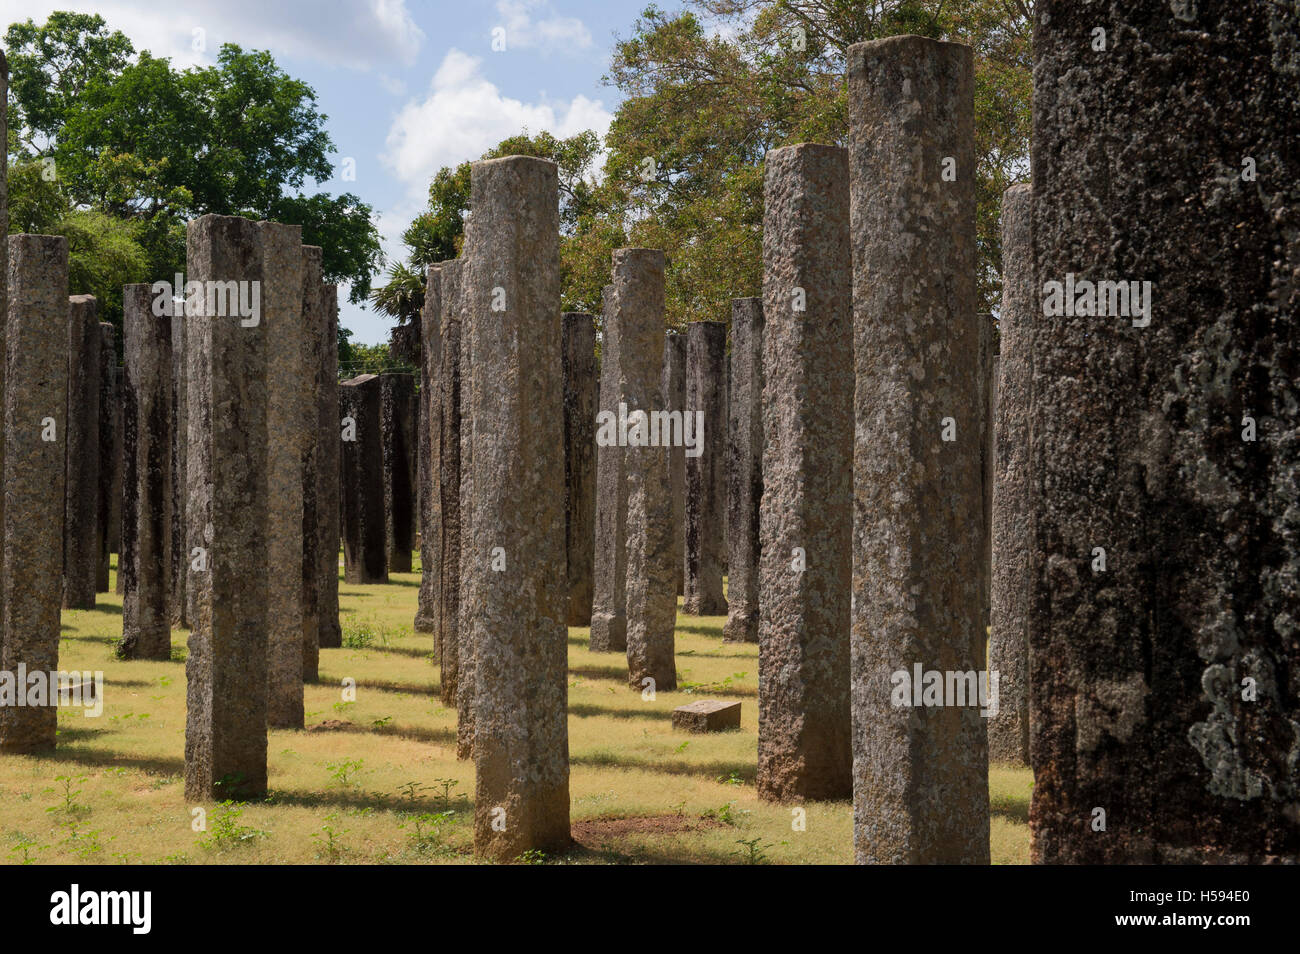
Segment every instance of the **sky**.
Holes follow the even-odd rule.
[[[475,158],[505,138],[526,129],[531,135],[546,129],[561,138],[589,128],[604,136],[620,98],[617,90],[602,83],[616,35],[626,37],[648,0],[168,0],[159,2],[120,0],[0,0],[0,28],[29,17],[40,23],[54,9],[100,14],[110,29],[122,30],[138,49],[171,58],[174,67],[212,64],[223,42],[271,51],[282,70],[313,87],[337,152],[335,177],[317,186],[332,195],[350,191],[372,206],[389,261],[403,259],[402,232],[426,203],[428,183],[439,168]],[[354,342],[386,342],[391,320],[346,302],[346,289],[340,289],[340,324],[354,331]],[[658,6],[671,12],[681,5],[673,0],[660,0]],[[342,178],[354,168],[355,181]]]

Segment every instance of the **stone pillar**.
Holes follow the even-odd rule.
[[[1032,590],[1028,605],[1031,753],[1036,776],[1030,815],[1033,862],[1100,864],[1300,862],[1300,613],[1300,514],[1296,482],[1300,465],[1300,157],[1295,150],[1300,12],[1294,4],[1171,4],[1155,15],[1149,6],[1050,2],[1040,4],[1035,33],[1032,218],[1035,312],[1028,326],[1031,354]],[[1111,39],[1106,53],[1087,54],[1098,21]],[[1106,832],[1092,828],[1102,810]]]
[[[1030,737],[1028,685],[1029,619],[1031,610],[1033,546],[1031,520],[1035,491],[1030,471],[1030,404],[1032,372],[1029,350],[1030,327],[1040,304],[1034,282],[1031,222],[1032,206],[1031,186],[1018,183],[1004,192],[1001,214],[1003,277],[1002,304],[999,325],[1001,347],[999,391],[995,429],[996,454],[992,504],[992,560],[989,671],[999,673],[998,712],[988,720],[990,760],[1028,766]]]
[[[589,626],[592,618],[596,469],[595,418],[597,410],[597,383],[594,318],[589,314],[563,313],[563,333],[566,556],[568,588],[568,626]]]
[[[154,292],[149,284],[131,284],[123,287],[124,362],[123,417],[124,450],[122,550],[118,570],[123,579],[123,632],[119,653],[125,659],[167,660],[170,655],[171,508],[172,504],[171,469],[172,383],[171,318],[153,314]]]
[[[686,370],[686,415],[695,423],[697,411],[703,411],[703,434],[694,434],[697,443],[702,436],[701,453],[686,455],[684,611],[690,615],[710,616],[727,614],[723,587],[724,539],[726,497],[725,464],[727,424],[726,407],[726,324],[721,322],[694,322],[689,325]]]
[[[853,45],[848,55],[855,373],[852,685],[856,857],[859,863],[988,863],[990,856],[986,726],[977,699],[951,697],[965,704],[925,707],[920,685],[909,691],[918,674],[974,674],[959,687],[984,680],[983,594],[987,586],[982,522],[981,427],[975,233],[972,54],[969,47],[910,35]]]
[[[302,682],[316,682],[319,677],[319,657],[322,603],[321,598],[321,522],[323,518],[320,509],[322,444],[320,415],[321,373],[324,361],[323,349],[336,349],[336,341],[327,341],[321,331],[324,322],[321,291],[322,248],[308,245],[301,247],[302,266],[300,291],[305,385],[305,396],[300,406],[304,447],[302,458],[301,590],[302,620]]]
[[[470,563],[471,642],[475,647],[475,852],[484,857],[509,861],[529,850],[558,850],[570,844],[567,721],[567,645],[565,585],[563,411],[558,234],[559,227],[557,167],[552,163],[527,156],[474,162],[471,174],[474,227],[467,241],[464,296],[474,371],[467,398],[473,418],[472,455],[474,506],[463,544]]]
[[[63,574],[63,607],[71,609],[93,609],[95,605],[96,580],[99,558],[99,530],[98,526],[100,350],[101,346],[96,298],[87,294],[69,298],[67,325],[69,352],[67,417],[64,433],[66,449]]]
[[[628,683],[636,690],[671,691],[676,690],[675,645],[676,596],[671,508],[670,460],[671,420],[663,411],[664,254],[661,250],[627,248],[613,252],[613,279],[610,306],[619,326],[620,401],[626,404],[628,437],[624,460],[628,489],[626,591]]]
[[[268,324],[215,314],[205,305],[187,305],[187,392],[189,440],[187,456],[187,538],[192,547],[201,547],[204,570],[190,572],[189,581],[196,594],[186,669],[187,695],[185,795],[190,800],[262,797],[266,789],[267,764],[268,556],[267,445]],[[187,279],[203,283],[262,282],[261,233],[257,223],[238,217],[204,215],[187,226]]]
[[[171,318],[171,384],[173,415],[171,450],[171,482],[172,504],[171,537],[171,575],[169,595],[171,626],[189,628],[188,578],[190,561],[186,527],[186,462],[188,445],[186,362],[186,319],[182,309],[177,308]]]
[[[458,359],[458,404],[454,418],[449,413],[447,399],[449,385],[444,381],[444,428],[442,473],[446,478],[450,471],[449,449],[456,436],[459,440],[457,496],[455,500],[457,523],[454,554],[450,547],[452,538],[449,532],[444,536],[441,621],[444,664],[452,646],[456,647],[457,758],[472,759],[475,728],[475,693],[476,651],[471,623],[473,609],[468,599],[474,556],[466,543],[475,507],[473,461],[474,409],[470,399],[473,379],[473,342],[468,331],[474,314],[462,296],[468,268],[463,258],[444,266],[442,276],[443,316],[459,314]],[[444,375],[448,367],[451,323],[445,316],[441,327],[444,334]],[[445,521],[452,503],[449,487],[442,495],[443,517]],[[452,435],[447,420],[455,420],[460,433]],[[455,579],[455,593],[450,592],[450,582]],[[473,228],[469,223],[466,244]],[[455,632],[449,628],[455,620]]]
[[[65,483],[65,434],[68,364],[68,245],[64,237],[21,234],[8,237],[5,343],[3,499],[3,603],[0,609],[4,640],[0,640],[0,672],[55,673],[58,669],[62,583],[62,550]],[[0,707],[0,751],[20,754],[54,750],[57,712],[55,705],[32,705]]]
[[[341,383],[339,389],[343,422],[342,459],[343,479],[341,488],[345,567],[345,581],[354,584],[387,583],[387,558],[385,533],[381,433],[381,382],[377,375],[363,374]]]
[[[733,409],[749,403],[753,376],[762,380],[759,440],[744,441],[762,446],[760,580],[757,584],[759,659],[759,729],[757,791],[762,799],[777,801],[846,799],[852,794],[850,702],[850,608],[852,503],[853,373],[848,164],[846,150],[832,145],[802,144],[769,151],[765,162],[762,302],[747,298],[733,309],[733,364],[736,388]],[[762,368],[749,371],[753,320],[761,337]],[[740,594],[736,580],[744,548],[732,560],[730,606],[736,607]],[[732,546],[749,528],[733,524]]]
[[[421,577],[414,631],[433,633],[434,653],[441,667],[440,639],[437,615],[441,576],[440,550],[438,543],[440,512],[439,472],[440,466],[441,413],[441,375],[442,345],[440,329],[441,307],[440,264],[427,267],[424,304],[421,319],[421,374],[419,398],[421,416],[418,431],[419,463],[419,524],[421,547]]]
[[[124,449],[122,399],[124,386],[124,370],[115,360],[112,374],[114,401],[110,409],[113,447],[111,455],[112,465],[110,496],[110,511],[108,523],[110,552],[118,554],[119,571],[114,582],[114,592],[123,595],[123,579],[120,571],[121,561],[122,502],[124,497],[123,477],[124,465]]]
[[[97,425],[100,463],[97,496],[98,564],[96,574],[96,592],[110,592],[111,551],[110,544],[113,535],[109,526],[114,511],[112,491],[116,466],[114,455],[115,441],[114,410],[119,400],[116,385],[116,330],[111,323],[103,322],[98,325],[99,341],[99,419]]]
[[[416,510],[415,490],[416,484],[416,396],[414,376],[408,373],[383,372],[381,376],[381,420],[383,475],[387,557],[390,572],[411,572]]]
[[[319,325],[315,332],[321,339],[317,392],[319,432],[319,461],[317,470],[319,617],[318,643],[320,648],[340,648],[342,643],[338,596],[341,496],[341,461],[337,329],[338,309],[336,284],[322,284],[319,288]]]
[[[5,397],[5,325],[8,315],[8,215],[7,160],[8,65],[4,52],[0,49],[0,133],[6,146],[0,153],[0,421],[6,412]],[[3,582],[5,578],[4,501],[3,487],[0,487],[0,665],[3,665],[5,640],[3,616]],[[0,429],[0,481],[4,480],[4,432]]]
[[[627,485],[625,473],[625,448],[614,442],[598,446],[593,559],[593,602],[589,648],[593,652],[621,652],[626,650],[626,542]],[[620,318],[611,306],[612,286],[604,286],[603,295],[599,412],[618,415],[620,399]]]
[[[669,449],[670,489],[672,501],[672,526],[674,539],[676,595],[681,596],[684,590],[685,544],[685,447],[675,444]],[[664,350],[663,392],[665,409],[684,413],[685,388],[686,335],[671,330],[665,335]]]
[[[728,618],[723,631],[724,641],[757,642],[759,627],[760,504],[763,493],[762,462],[763,435],[762,414],[763,384],[763,304],[761,298],[735,299],[732,304],[730,371],[731,390],[728,406],[727,464]]]
[[[268,526],[267,557],[268,601],[273,610],[268,620],[267,725],[274,728],[303,728],[304,635],[303,594],[304,555],[303,516],[304,456],[307,450],[308,408],[314,409],[315,368],[309,365],[309,345],[303,305],[304,274],[301,227],[270,222],[258,223],[262,253],[261,318],[272,331],[267,337],[267,480]]]

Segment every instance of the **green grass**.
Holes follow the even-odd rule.
[[[419,573],[393,575],[388,586],[339,586],[345,648],[321,651],[321,680],[305,688],[308,732],[271,730],[268,750],[271,794],[265,802],[227,806],[190,804],[184,795],[185,663],[123,661],[112,654],[121,630],[121,597],[102,593],[95,611],[64,611],[60,668],[105,671],[104,713],[91,719],[73,710],[60,711],[58,749],[46,757],[0,757],[0,863],[472,863],[473,766],[455,759],[456,715],[437,700],[438,671],[431,661],[432,638],[413,631]],[[569,711],[572,817],[579,844],[567,855],[523,859],[532,862],[852,863],[851,805],[847,802],[808,804],[805,831],[793,831],[791,807],[761,803],[754,793],[757,719],[757,648],[721,642],[722,618],[678,616],[677,645],[680,692],[660,692],[652,703],[626,685],[626,666],[620,655],[589,653],[587,629],[569,630]],[[1027,863],[1030,771],[995,766],[990,773],[993,862]],[[714,735],[689,735],[671,730],[671,709],[703,696],[742,701],[742,730]],[[341,701],[343,678],[356,679],[356,703]],[[206,811],[206,831],[195,831],[194,809]],[[172,645],[183,650],[188,633],[175,631]]]

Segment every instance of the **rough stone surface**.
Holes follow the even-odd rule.
[[[669,450],[670,490],[672,501],[672,523],[675,559],[675,586],[678,597],[684,593],[685,541],[685,447],[676,445]],[[670,411],[685,412],[685,387],[686,335],[671,331],[665,335],[664,350],[663,392],[665,408]]]
[[[760,505],[763,492],[762,476],[763,310],[761,297],[733,300],[731,327],[730,388],[728,410],[727,463],[728,618],[723,631],[725,641],[758,642],[759,606]]]
[[[593,602],[589,648],[593,652],[621,652],[626,650],[626,543],[627,485],[625,467],[625,448],[615,442],[597,448],[597,464],[593,566]],[[612,286],[605,286],[603,296],[599,411],[618,414],[620,399],[620,318],[611,306]]]
[[[124,449],[122,550],[118,570],[123,579],[123,632],[119,652],[122,658],[164,660],[170,657],[170,607],[172,508],[171,464],[172,458],[172,344],[171,317],[153,314],[154,292],[149,284],[134,284],[123,287],[124,361],[123,416]]]
[[[0,49],[0,131],[7,148],[0,151],[0,227],[0,418],[5,414],[5,324],[8,314],[8,205],[7,158],[8,63],[4,53]],[[0,490],[0,663],[3,659],[5,638],[3,619],[3,581],[5,577],[4,565],[4,494]],[[0,430],[0,480],[4,475],[4,435]]]
[[[1032,592],[1032,553],[1031,521],[1034,491],[1030,470],[1030,390],[1033,382],[1028,337],[1040,301],[1034,288],[1030,185],[1021,183],[1005,191],[1001,210],[1003,287],[1000,321],[1000,376],[995,431],[996,454],[992,504],[992,557],[989,671],[999,673],[999,712],[988,721],[990,760],[1029,765],[1028,645]]]
[[[262,253],[261,321],[267,328],[267,490],[268,512],[267,572],[269,604],[273,609],[268,619],[267,717],[270,728],[304,728],[303,681],[304,677],[303,594],[304,555],[303,518],[304,455],[307,449],[308,409],[314,410],[315,369],[309,365],[309,345],[303,305],[304,276],[301,227],[270,222],[259,222]]]
[[[1031,856],[1038,863],[1300,862],[1300,395],[1300,156],[1295,149],[1300,97],[1300,11],[1295,4],[1185,4],[1155,15],[1147,4],[1039,3],[1035,36],[1032,219],[1036,290],[1073,275],[1077,306],[1085,282],[1151,281],[1150,317],[1076,314],[1048,315],[1046,293],[1030,325],[1032,370],[1033,590],[1029,620],[1032,757],[1036,778],[1030,810]],[[1098,21],[1113,40],[1103,56],[1083,54]],[[1105,834],[1090,829],[1095,807],[1106,810]],[[1092,570],[1097,547],[1105,549],[1106,570]]]
[[[65,482],[65,442],[62,430],[66,415],[68,360],[68,245],[64,237],[23,234],[7,237],[7,317],[5,327],[3,506],[3,574],[0,614],[4,637],[0,644],[0,671],[55,672],[58,668],[62,579],[62,534]],[[55,748],[57,710],[54,705],[0,706],[0,751],[19,753],[49,751]]]
[[[246,327],[240,319],[192,312],[187,306],[187,392],[189,445],[187,455],[187,542],[205,550],[206,569],[188,576],[196,598],[186,666],[187,698],[185,793],[188,800],[258,798],[265,794],[267,772],[268,550],[267,455],[267,322]],[[187,224],[187,279],[201,282],[262,281],[262,256],[258,224],[239,217],[205,215]]]
[[[321,572],[322,554],[321,523],[323,516],[320,509],[322,448],[320,410],[321,377],[325,348],[336,349],[335,341],[327,342],[321,331],[324,321],[321,291],[322,248],[308,245],[301,247],[301,328],[305,382],[305,397],[300,406],[304,447],[302,455],[301,594],[302,620],[301,636],[302,646],[301,681],[316,682],[319,676],[320,633],[322,626]],[[328,554],[335,557],[336,547]]]
[[[563,313],[562,318],[563,335],[566,556],[568,588],[568,626],[588,626],[591,622],[593,599],[593,563],[594,559],[596,459],[595,428],[598,384],[595,354],[595,329],[593,315],[578,313]]]
[[[855,388],[852,667],[855,854],[859,863],[989,863],[987,732],[978,704],[936,707],[894,705],[895,673],[984,671],[983,594],[986,588],[982,518],[981,427],[975,233],[972,54],[969,47],[910,35],[853,45],[848,54]]]
[[[317,478],[318,576],[319,623],[318,640],[319,648],[340,648],[342,643],[338,596],[340,540],[341,457],[337,333],[338,318],[337,285],[323,283],[319,289],[319,323],[317,331],[321,340],[317,390],[319,433]]]
[[[110,542],[113,535],[108,526],[114,512],[112,491],[117,463],[114,455],[115,441],[115,408],[119,400],[116,372],[116,330],[111,323],[103,322],[99,324],[99,409],[98,434],[100,463],[97,498],[97,522],[99,555],[96,576],[96,592],[108,592],[110,588],[111,553]]]
[[[381,420],[386,541],[390,572],[411,572],[416,520],[416,393],[414,376],[408,373],[384,372],[381,376]]]
[[[378,375],[363,374],[341,383],[339,387],[341,415],[345,423],[350,419],[354,423],[353,440],[345,433],[342,443],[342,497],[345,581],[351,584],[387,583],[387,558],[385,534],[381,429],[381,383]]]
[[[762,315],[762,476],[759,611],[759,727],[757,789],[761,798],[777,801],[848,798],[852,792],[849,651],[852,503],[853,373],[847,153],[841,147],[804,144],[768,151],[765,164],[763,265],[763,300],[748,307]],[[748,377],[735,357],[752,347],[743,328],[737,334],[733,316],[733,363],[737,404],[750,399]],[[732,560],[733,595],[737,562]]]
[[[421,562],[421,577],[414,631],[434,633],[434,651],[441,665],[441,640],[437,614],[441,580],[439,529],[441,514],[439,481],[440,477],[442,414],[441,386],[442,341],[441,334],[441,264],[434,264],[427,267],[422,323],[421,378],[419,397],[421,418],[418,434],[419,460],[419,523]],[[445,687],[446,674],[441,676]]]
[[[472,759],[475,730],[475,703],[476,648],[470,620],[474,610],[468,598],[474,555],[466,543],[475,507],[473,462],[474,408],[470,399],[473,381],[473,340],[468,332],[475,312],[465,306],[462,295],[466,266],[463,259],[443,266],[443,314],[456,313],[460,314],[458,355],[459,391],[458,423],[459,432],[458,486],[456,503],[458,518],[454,565],[451,551],[445,548],[442,555],[448,572],[443,576],[442,617],[444,650],[456,646],[457,759]],[[443,493],[444,521],[450,502],[448,494]],[[455,596],[447,589],[454,568]],[[444,452],[448,449],[452,435],[445,430]],[[446,335],[452,325],[445,319],[441,327]],[[444,348],[444,369],[447,365],[448,339]],[[457,626],[454,633],[447,630],[453,618]],[[443,473],[448,473],[449,465],[444,460]],[[448,405],[444,402],[443,409],[446,419]]]
[[[613,252],[613,279],[609,313],[616,315],[619,329],[620,401],[626,404],[628,438],[624,458],[627,487],[626,547],[626,636],[629,685],[638,690],[669,691],[676,690],[675,649],[676,594],[669,472],[671,431],[665,434],[662,396],[665,256],[661,250],[627,248]]]
[[[741,703],[715,700],[700,700],[675,708],[672,713],[672,728],[699,733],[726,731],[740,728],[741,720]]]
[[[697,456],[685,456],[685,573],[683,611],[693,615],[720,615],[728,613],[723,588],[726,492],[725,469],[727,430],[726,393],[726,324],[719,322],[696,322],[689,325],[686,370],[686,414],[703,411],[703,452]]]
[[[189,627],[189,601],[188,579],[190,561],[186,529],[186,464],[188,445],[188,430],[186,410],[187,399],[185,338],[187,329],[183,309],[177,307],[171,318],[171,383],[173,418],[171,441],[171,480],[172,502],[171,537],[171,577],[169,591],[171,623],[173,627]]]
[[[93,609],[95,605],[96,580],[99,558],[99,533],[98,522],[100,353],[101,347],[96,298],[87,294],[69,298],[67,330],[69,351],[67,419],[64,434],[66,441],[66,498],[64,514],[63,606],[70,609]]]
[[[511,157],[472,164],[471,197],[474,221],[463,278],[473,372],[467,397],[473,421],[471,461],[474,504],[462,542],[469,561],[470,640],[476,649],[473,753],[476,772],[474,840],[476,854],[498,860],[512,860],[528,850],[557,850],[570,844],[567,721],[567,650],[564,524],[563,384],[561,355],[558,184],[555,164],[530,157]]]
[[[113,381],[112,387],[115,398],[110,408],[113,449],[111,455],[112,465],[110,496],[110,511],[108,523],[110,552],[118,554],[120,565],[123,487],[124,451],[122,401],[124,369],[115,361],[112,375]],[[120,596],[123,592],[123,577],[119,572],[114,582],[114,590]]]

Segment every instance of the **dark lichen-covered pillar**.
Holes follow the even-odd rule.
[[[416,508],[416,393],[414,376],[408,373],[384,372],[380,374],[381,386],[381,420],[386,540],[389,570],[393,572],[411,572],[411,555],[414,544]]]
[[[758,642],[759,602],[760,504],[763,493],[762,475],[763,303],[761,298],[735,299],[732,304],[730,369],[731,389],[728,406],[727,465],[728,618],[723,633],[725,641]]]
[[[675,570],[675,592],[680,597],[684,591],[685,544],[685,447],[676,443],[669,449],[670,491],[672,502],[672,527],[674,536]],[[685,389],[686,335],[671,330],[665,335],[664,348],[662,390],[665,410],[684,413]]]
[[[109,546],[111,552],[118,554],[119,571],[114,582],[114,591],[120,596],[123,592],[123,579],[120,573],[123,487],[124,451],[122,402],[124,370],[115,360],[112,374],[114,399],[109,411],[113,446],[111,456],[112,464],[110,494],[110,510],[108,522]]]
[[[186,523],[186,464],[188,445],[186,365],[185,341],[187,327],[183,308],[173,308],[171,319],[171,382],[173,417],[171,448],[172,519],[171,524],[171,577],[169,593],[171,624],[176,627],[189,627],[189,616],[188,576],[190,563]]]
[[[66,414],[68,363],[68,243],[64,237],[22,234],[7,238],[7,316],[5,327],[3,503],[3,575],[0,611],[4,637],[0,642],[0,671],[17,674],[21,665],[28,673],[55,673],[58,669],[62,583],[62,539],[65,480],[65,441],[63,431]],[[45,705],[0,706],[0,751],[19,753],[45,752],[55,748],[57,710],[48,697]]]
[[[442,345],[440,324],[441,312],[441,264],[434,264],[427,267],[424,302],[421,318],[421,341],[420,418],[418,431],[419,465],[419,517],[421,576],[414,627],[415,631],[433,633],[435,657],[441,665],[437,607],[441,575],[437,538],[440,519],[440,494],[439,487],[441,412],[441,375]]]
[[[985,667],[983,611],[986,580],[981,469],[982,421],[976,276],[972,54],[969,47],[911,35],[852,45],[848,55],[855,378],[852,672],[856,859],[861,863],[989,863],[989,827],[986,721],[973,689]],[[922,683],[953,679],[953,692],[936,707],[906,691],[919,669]]]
[[[849,255],[848,166],[846,150],[836,146],[804,144],[769,151],[765,163],[762,301],[746,300],[733,307],[733,407],[750,400],[750,322],[761,321],[761,578],[757,582],[759,661],[759,731],[757,788],[761,798],[777,801],[844,799],[852,795],[849,650],[852,501],[853,384],[851,266]],[[730,606],[736,607],[738,559],[732,558]],[[733,524],[732,553],[746,526]]]
[[[164,660],[170,657],[170,608],[172,509],[171,467],[173,414],[172,407],[172,335],[169,302],[155,310],[155,293],[149,284],[132,284],[123,287],[124,363],[123,411],[124,456],[122,517],[123,523],[119,573],[123,578],[123,632],[119,652],[122,658]]]
[[[97,493],[98,560],[96,574],[96,592],[108,592],[110,588],[111,553],[110,544],[113,535],[108,525],[114,513],[112,489],[114,485],[114,474],[117,464],[114,454],[115,444],[115,409],[119,400],[116,373],[116,328],[110,323],[102,322],[98,325],[99,345],[99,419],[97,423],[100,462]]]
[[[308,408],[314,409],[315,368],[309,365],[309,346],[303,306],[304,275],[301,227],[271,222],[259,222],[262,253],[261,320],[267,327],[267,484],[268,518],[267,572],[269,605],[273,608],[268,620],[267,723],[272,728],[302,728],[304,724],[303,682],[304,678],[303,593],[304,543],[303,531],[304,457],[307,448]]]
[[[692,424],[700,419],[695,412],[703,412],[703,433],[694,433],[696,447],[686,452],[684,612],[694,615],[721,615],[728,611],[723,589],[725,509],[726,505],[725,460],[727,426],[726,403],[726,324],[719,322],[695,322],[688,326],[685,415],[690,417]]]
[[[450,498],[449,487],[442,497],[444,523],[454,502],[457,516],[455,548],[451,548],[452,537],[449,530],[444,534],[441,623],[444,658],[455,647],[457,723],[457,759],[473,758],[475,698],[474,686],[476,655],[473,628],[470,623],[474,609],[467,596],[474,570],[473,553],[466,544],[475,508],[473,462],[474,408],[470,399],[473,381],[473,342],[469,332],[474,313],[466,304],[462,296],[467,267],[464,257],[444,265],[442,276],[444,355],[444,371],[449,367],[452,323],[449,316],[458,315],[458,400],[455,417],[458,434],[454,435],[444,426],[443,475],[450,476],[450,454],[454,438],[458,437],[459,450],[455,501]],[[444,425],[451,418],[446,397],[450,392],[444,387]],[[467,227],[466,246],[473,231],[472,224]]]
[[[591,622],[593,598],[593,562],[594,558],[596,461],[595,424],[598,385],[595,355],[595,319],[589,314],[563,313],[563,333],[566,555],[568,590],[568,609],[567,622],[569,626],[588,626]]]
[[[1002,304],[999,325],[1000,348],[998,396],[995,423],[995,463],[992,504],[992,555],[989,669],[999,676],[998,711],[988,722],[990,760],[1029,765],[1028,647],[1032,591],[1033,541],[1030,532],[1035,490],[1030,471],[1030,395],[1032,372],[1029,350],[1030,325],[1040,304],[1033,280],[1030,185],[1018,184],[1005,191],[1001,211],[1003,277]]]
[[[462,276],[474,368],[467,399],[473,420],[472,459],[474,506],[463,545],[470,564],[471,641],[476,649],[474,686],[475,850],[480,856],[509,861],[530,850],[558,850],[570,843],[567,722],[567,651],[564,522],[563,384],[561,351],[558,186],[556,165],[540,159],[517,156],[474,163],[471,174],[474,221]]]
[[[620,401],[627,405],[627,438],[624,461],[627,485],[626,635],[629,685],[640,691],[671,691],[676,689],[675,642],[676,596],[669,471],[670,460],[671,420],[664,413],[662,396],[665,256],[662,250],[630,248],[614,251],[609,311],[617,316],[620,339]]]
[[[363,374],[341,383],[339,388],[342,423],[342,497],[345,581],[354,584],[387,583],[387,561],[384,507],[381,432],[381,383],[378,375]]]
[[[187,695],[185,794],[188,800],[258,798],[265,794],[267,773],[268,545],[267,457],[268,323],[218,314],[204,302],[194,309],[187,301],[187,380],[189,445],[187,455],[187,539],[192,549],[200,547],[203,570],[192,570],[188,579],[196,594],[186,669]],[[259,224],[240,217],[206,215],[187,224],[187,277],[208,287],[233,282],[249,292],[264,280]]]
[[[304,447],[302,458],[301,590],[302,620],[301,635],[302,667],[301,678],[303,682],[316,682],[319,676],[319,657],[322,603],[321,596],[321,515],[320,507],[322,447],[320,413],[321,371],[324,359],[322,350],[337,347],[334,341],[327,342],[321,331],[324,321],[321,292],[322,249],[318,246],[301,246],[302,265],[300,290],[305,383],[305,397],[300,406]]]
[[[99,528],[98,524],[100,352],[101,346],[96,298],[88,294],[69,298],[67,331],[69,351],[67,419],[64,434],[66,441],[66,475],[64,523],[63,585],[63,606],[70,609],[93,609],[95,605],[96,579],[99,560]]]
[[[626,539],[627,485],[625,471],[625,448],[616,441],[601,441],[597,449],[597,462],[593,567],[593,602],[589,649],[594,652],[621,652],[626,650]],[[599,405],[599,413],[618,416],[620,399],[620,317],[611,307],[612,286],[604,286],[603,296]]]
[[[437,608],[442,701],[448,706],[457,706],[467,714],[466,740],[472,733],[473,692],[461,693],[462,673],[467,668],[461,663],[460,614],[462,500],[462,432],[463,386],[461,377],[463,334],[462,327],[461,264],[449,261],[443,268],[438,332],[441,342],[439,389],[440,428],[439,432],[438,555],[440,578]]]
[[[342,644],[338,594],[340,541],[341,457],[337,336],[338,314],[337,285],[325,283],[319,287],[320,324],[315,331],[321,338],[317,385],[319,436],[319,461],[317,470],[319,618],[318,642],[320,648],[339,648]]]
[[[1038,863],[1300,862],[1300,484],[1300,156],[1295,147],[1300,108],[1300,11],[1295,4],[1127,3],[1039,3],[1035,33],[1032,226],[1038,304],[1031,324],[1032,586],[1029,622],[1032,755],[1031,856]],[[1107,29],[1107,51],[1092,49],[1097,26]]]

